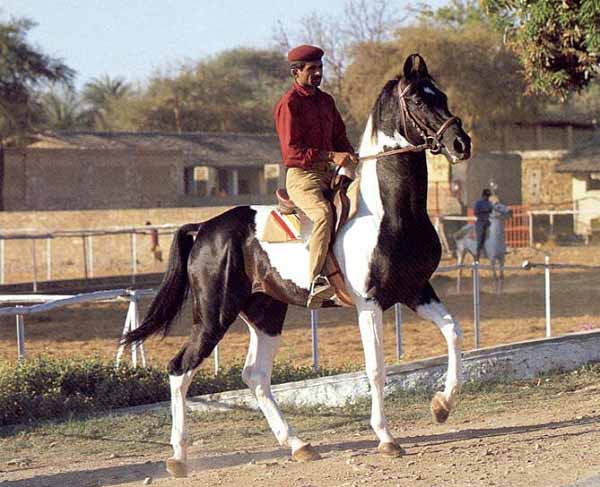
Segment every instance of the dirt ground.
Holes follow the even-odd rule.
[[[400,458],[391,459],[379,456],[369,423],[368,402],[345,408],[286,411],[287,417],[302,437],[312,442],[324,458],[313,463],[297,463],[290,460],[288,450],[278,447],[261,413],[241,410],[228,413],[192,414],[190,421],[190,476],[186,479],[170,479],[164,470],[164,460],[171,452],[168,444],[170,421],[166,409],[143,414],[102,417],[0,429],[0,484],[4,487],[80,487],[157,485],[163,487],[180,487],[206,485],[292,487],[351,487],[364,485],[425,487],[440,486],[600,486],[600,368],[596,365],[565,374],[526,381],[467,389],[456,411],[444,425],[434,425],[429,415],[426,395],[396,396],[385,401],[389,424],[407,453]]]
[[[43,314],[27,316],[25,320],[26,352],[28,356],[43,354],[51,356],[95,356],[109,360],[114,358],[127,311],[125,304],[96,304],[64,308]],[[543,337],[545,333],[544,308],[544,279],[542,270],[507,271],[504,294],[494,294],[489,273],[483,272],[483,290],[481,298],[481,345],[485,346]],[[561,269],[552,271],[552,326],[554,335],[600,327],[600,272],[596,269]],[[319,312],[319,352],[321,365],[359,367],[364,363],[355,311],[348,309],[326,309]],[[446,345],[436,326],[422,320],[403,306],[403,362],[447,353]],[[284,331],[282,347],[276,361],[305,365],[312,364],[310,317],[307,309],[290,308]],[[460,321],[465,337],[465,350],[474,348],[473,309],[470,278],[464,281],[463,292],[456,294],[454,274],[437,274],[433,281],[436,290],[449,309]],[[542,263],[544,253],[549,253],[553,263],[600,265],[600,246],[582,246],[519,250],[509,255],[507,265],[520,265],[524,259]],[[150,365],[164,366],[176,352],[190,329],[191,311],[183,311],[180,322],[166,340],[151,339],[144,345]],[[220,344],[220,362],[223,367],[244,360],[249,336],[244,324],[236,322]],[[17,357],[15,318],[3,316],[0,320],[0,357],[10,361]],[[396,363],[393,309],[385,314],[385,356],[387,364]],[[214,367],[212,357],[202,367]],[[147,301],[142,303],[142,313],[148,305]]]

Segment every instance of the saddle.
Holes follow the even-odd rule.
[[[336,258],[331,249],[339,231],[346,222],[355,216],[358,207],[359,191],[359,178],[353,180],[344,175],[338,175],[332,182],[331,188],[325,195],[332,205],[334,221],[329,249],[323,271],[336,291],[336,295],[340,305],[352,306],[353,302],[345,287],[343,276]],[[280,188],[276,192],[278,203],[277,209],[272,210],[266,222],[262,238],[263,241],[274,243],[279,242],[295,242],[302,243],[307,236],[302,233],[302,222],[306,217],[302,212],[293,202],[284,188]]]

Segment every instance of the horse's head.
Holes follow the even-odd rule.
[[[373,132],[381,131],[387,136],[397,140],[400,136],[413,146],[426,146],[433,153],[442,153],[453,163],[470,158],[471,140],[468,134],[463,130],[461,120],[449,111],[446,96],[440,89],[429,74],[424,59],[418,54],[412,54],[406,59],[403,70],[403,75],[387,83],[378,100],[373,115]]]
[[[508,219],[512,217],[512,209],[507,206],[503,204],[498,202],[493,205],[491,217],[494,218],[500,218],[504,220]]]

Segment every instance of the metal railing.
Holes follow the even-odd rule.
[[[129,304],[122,335],[140,326],[139,301],[145,297],[153,297],[157,291],[152,289],[135,290],[127,289],[100,291],[75,295],[0,295],[0,304],[13,304],[17,306],[0,308],[0,315],[16,315],[17,347],[19,360],[26,358],[25,337],[25,316],[48,311],[60,307],[91,302],[110,302],[127,301]],[[544,268],[545,337],[552,337],[551,310],[551,268],[597,270],[600,266],[573,264],[550,264],[550,258],[546,256],[543,263],[524,261],[521,266],[504,266],[505,270],[527,271],[534,268]],[[480,270],[492,270],[491,266],[476,261],[469,265],[456,265],[440,267],[435,272],[442,273],[470,267],[472,275],[474,347],[479,350],[481,344],[480,327],[481,329]],[[318,337],[319,317],[318,310],[310,310],[310,316],[312,348],[312,365],[314,369],[319,369],[319,348]],[[394,324],[396,360],[400,360],[403,353],[402,322],[402,306],[398,303],[394,306],[395,316]],[[220,367],[218,345],[213,352],[215,375]],[[133,345],[131,349],[133,366],[137,365],[138,346]],[[142,343],[139,347],[142,366],[146,366],[146,356]],[[115,361],[119,365],[125,346],[119,345]],[[31,305],[24,306],[25,302]]]

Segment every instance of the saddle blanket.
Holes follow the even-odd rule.
[[[300,217],[297,213],[291,214],[282,214],[276,209],[271,211],[265,225],[262,237],[262,240],[266,242],[280,242],[301,241],[301,226]]]

